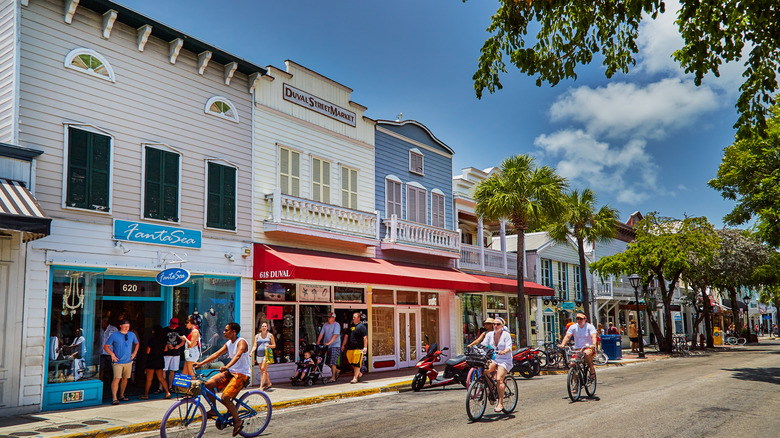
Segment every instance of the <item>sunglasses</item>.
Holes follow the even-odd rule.
[[[130,340],[128,338],[128,334],[124,334],[125,340],[126,341]]]
[[[578,317],[575,319],[579,321],[579,320],[583,320],[586,318]]]
[[[499,325],[499,326],[503,325],[502,323],[498,322],[494,322],[493,325],[496,326],[494,325]]]

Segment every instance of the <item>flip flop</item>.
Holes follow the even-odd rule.
[[[503,407],[498,407],[498,406],[494,408],[494,410],[497,414],[498,413],[503,411]]]
[[[352,384],[354,384],[358,382],[358,381],[357,379],[353,379],[349,382]]]
[[[238,435],[241,431],[243,427],[243,421],[242,419],[240,423],[235,425],[233,429],[232,436],[234,437]]]
[[[119,400],[113,400],[112,403],[112,405],[118,405],[120,404]]]
[[[139,399],[144,400],[148,400],[148,396],[140,396]]]
[[[127,397],[122,397],[117,400],[125,401],[129,401],[129,398]]]
[[[168,400],[166,399],[171,399],[171,394],[167,394],[164,398],[164,399]]]

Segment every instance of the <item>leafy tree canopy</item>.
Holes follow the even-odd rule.
[[[780,246],[780,106],[774,105],[770,108],[771,114],[766,131],[762,136],[755,132],[749,136],[736,141],[725,149],[725,154],[716,178],[709,181],[709,185],[720,192],[724,198],[737,201],[733,210],[724,217],[724,222],[733,226],[738,226],[746,223],[755,217],[758,236],[772,246]]]
[[[500,6],[487,30],[491,34],[482,47],[477,70],[473,77],[476,94],[480,99],[485,88],[492,93],[501,88],[500,74],[507,72],[504,56],[523,73],[536,77],[537,86],[547,83],[555,85],[564,79],[577,78],[576,67],[591,63],[595,54],[602,54],[606,77],[611,77],[617,72],[627,73],[636,63],[635,55],[638,51],[637,39],[641,20],[654,19],[667,9],[662,0],[499,0]],[[719,77],[719,67],[724,63],[743,60],[743,49],[748,50],[741,93],[736,105],[740,115],[736,125],[739,135],[745,134],[754,126],[760,131],[764,130],[766,109],[773,101],[773,95],[778,86],[776,77],[780,57],[780,4],[775,0],[682,0],[677,22],[684,44],[673,56],[685,71],[693,74],[697,86],[709,72]]]

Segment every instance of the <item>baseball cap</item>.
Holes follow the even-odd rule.
[[[328,318],[335,317],[336,317],[336,314],[333,312],[329,312],[327,315]]]
[[[484,320],[483,324],[492,324],[494,323],[494,319],[490,317],[488,317],[488,318]]]
[[[171,317],[170,324],[173,325],[178,325],[179,323],[179,322],[178,318],[174,317],[172,319]]]
[[[128,319],[124,319],[119,322],[119,325],[130,324],[130,321]]]

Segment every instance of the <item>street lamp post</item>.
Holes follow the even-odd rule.
[[[638,289],[640,285],[641,277],[635,273],[628,277],[630,282],[635,291],[635,300],[637,315],[637,320],[639,340],[639,349],[638,358],[645,358],[644,350],[643,345],[643,338],[641,318],[641,314],[639,308]]]

